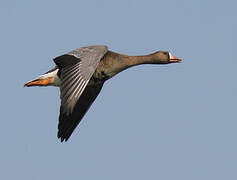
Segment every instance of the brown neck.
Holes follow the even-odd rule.
[[[151,64],[155,63],[154,57],[153,54],[142,56],[130,56],[117,53],[110,51],[109,50],[101,61],[99,67],[100,71],[104,71],[106,73],[111,77],[120,72],[128,68],[136,65],[145,64]]]
[[[129,66],[129,67],[142,64],[153,64],[155,63],[155,59],[153,55],[154,54],[148,54],[150,55],[134,56],[126,56],[124,59],[124,60]]]

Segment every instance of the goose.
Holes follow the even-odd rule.
[[[108,50],[108,47],[104,45],[97,45],[93,46],[89,46],[76,49],[66,54],[64,54],[53,59],[53,60],[56,65],[53,69],[24,84],[24,87],[41,86],[55,86],[60,88],[60,94],[61,102],[57,136],[62,142],[67,141],[90,107],[100,92],[105,81],[122,71],[130,67],[143,64],[168,64],[181,62],[181,59],[174,56],[169,51],[157,51],[154,53],[146,55],[132,56],[121,54]]]

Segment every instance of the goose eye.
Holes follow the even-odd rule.
[[[168,55],[168,53],[167,52],[163,52],[164,55]]]

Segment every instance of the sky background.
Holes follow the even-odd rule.
[[[168,0],[164,1],[156,0],[84,0],[73,0],[69,1],[55,0],[50,1],[46,0],[37,1],[29,0],[9,0],[0,2],[0,50],[0,79],[1,83],[0,104],[0,135],[1,139],[0,148],[0,179],[12,180],[17,179],[33,180],[54,179],[60,180],[69,179],[84,179],[120,180],[131,179],[142,180],[146,179],[179,180],[221,180],[225,179],[232,180],[237,180],[237,93],[236,71],[237,65],[236,52],[237,30],[236,11],[237,3],[233,0],[218,1],[210,0],[191,1],[187,0]],[[121,73],[105,83],[101,93],[67,143],[62,143],[56,138],[60,101],[58,88],[23,88],[23,84],[54,67],[53,58],[76,48],[96,44],[106,44],[110,50],[129,55],[140,55],[152,53],[158,50],[168,50],[174,55],[183,59],[183,63],[164,65],[145,65],[131,68]]]

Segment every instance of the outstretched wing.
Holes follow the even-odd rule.
[[[105,54],[108,50],[106,46],[90,46],[77,49],[72,51],[67,54],[58,57],[54,59],[55,64],[58,66],[59,70],[58,74],[61,81],[60,89],[61,105],[60,110],[59,125],[60,127],[58,136],[61,137],[61,140],[67,140],[90,106],[94,100],[97,96],[100,90],[95,90],[95,92],[91,93],[91,88],[93,89],[93,86],[89,88],[89,90],[84,93],[83,92],[87,86],[88,82],[95,71],[101,59]],[[82,94],[83,94],[83,100],[79,100]],[[100,88],[94,87],[96,89],[102,89],[102,84]]]
[[[89,46],[78,49],[72,51],[67,54],[58,57],[54,59],[55,64],[59,67],[59,74],[61,82],[60,89],[61,93],[60,98],[61,96],[61,105],[63,112],[69,115],[74,109],[75,105],[88,83],[90,79],[98,65],[100,60],[104,56],[107,51],[107,46]]]
[[[59,121],[58,128],[58,138],[61,138],[61,142],[65,140],[66,141],[67,141],[76,127],[80,122],[83,117],[87,111],[98,95],[102,88],[103,84],[99,84],[97,85],[91,86],[87,86],[77,102],[74,109],[73,109],[72,113],[68,114],[64,112],[62,105],[61,104],[60,111]]]

